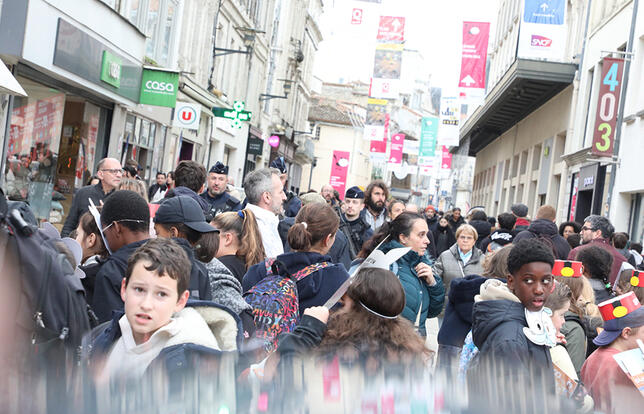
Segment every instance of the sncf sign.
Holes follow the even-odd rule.
[[[184,102],[176,102],[175,112],[174,115],[173,126],[183,128],[194,130],[198,130],[200,122],[201,106],[197,104],[188,103]]]
[[[552,43],[552,39],[539,35],[532,35],[531,40],[531,46],[536,47],[544,47],[546,48],[551,47]]]

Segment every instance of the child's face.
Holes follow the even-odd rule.
[[[146,342],[155,331],[169,323],[173,314],[184,308],[190,292],[186,291],[179,297],[177,290],[177,280],[173,279],[166,275],[160,276],[155,272],[146,270],[144,266],[149,266],[149,262],[141,261],[134,266],[128,285],[123,278],[121,289],[121,297],[125,305],[125,314],[131,326],[134,339],[137,345]]]
[[[553,283],[552,267],[548,263],[538,262],[525,263],[515,274],[508,275],[507,284],[508,288],[516,295],[524,306],[530,311],[537,311],[541,310],[552,289]]]
[[[554,310],[553,308],[553,314],[551,315],[551,319],[556,329],[556,332],[559,333],[562,326],[564,325],[565,321],[565,313],[569,310],[570,304],[570,302],[567,302],[566,306],[560,309]]]

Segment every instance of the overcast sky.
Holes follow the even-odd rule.
[[[418,50],[422,53],[426,67],[431,75],[431,86],[456,91],[459,72],[463,21],[491,22],[491,45],[494,34],[498,0],[382,0],[382,4],[356,0],[325,0],[325,12],[320,21],[324,39],[316,56],[315,75],[326,82],[345,82],[356,80],[368,82],[372,71],[375,40],[380,15],[405,17],[405,49]],[[360,9],[362,13],[362,24],[351,24],[353,9]],[[406,62],[403,58],[403,69]]]

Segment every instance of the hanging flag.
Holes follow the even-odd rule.
[[[385,135],[385,124],[389,116],[387,112],[387,106],[388,101],[384,99],[376,99],[368,98],[367,111],[364,130],[364,139],[371,140],[377,140],[382,139]]]
[[[460,79],[458,86],[467,90],[467,98],[483,97],[485,92],[486,63],[490,24],[486,22],[463,22],[463,36]]]
[[[392,135],[391,142],[389,161],[389,163],[398,164],[402,162],[403,151],[403,147],[405,139],[405,134],[400,133]]]
[[[419,157],[419,165],[424,166],[432,165],[435,153],[437,138],[439,119],[435,117],[422,117]]]
[[[363,9],[357,8],[353,8],[351,18],[351,24],[355,25],[359,25],[362,24],[363,16]]]
[[[403,43],[404,37],[405,17],[385,16],[380,16],[377,38],[377,41],[381,43]]]
[[[622,79],[624,60],[617,58],[603,58],[602,63],[601,82],[598,95],[595,124],[591,149],[591,154],[602,156],[612,156],[615,136],[616,123],[622,84]]]
[[[455,146],[459,145],[460,104],[458,98],[454,97],[441,97],[440,120],[438,134],[438,143],[444,145],[451,146]]]
[[[344,198],[349,162],[350,153],[346,151],[334,151],[332,160],[330,180],[330,185],[339,192],[341,201]]]
[[[449,148],[446,146],[442,146],[442,154],[441,169],[445,170],[450,169],[451,169],[452,161],[452,155],[454,155],[449,152]]]

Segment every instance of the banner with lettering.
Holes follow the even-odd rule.
[[[348,151],[334,151],[332,160],[330,180],[329,182],[332,187],[340,193],[340,200],[344,198],[347,177],[348,173],[350,154]]]

